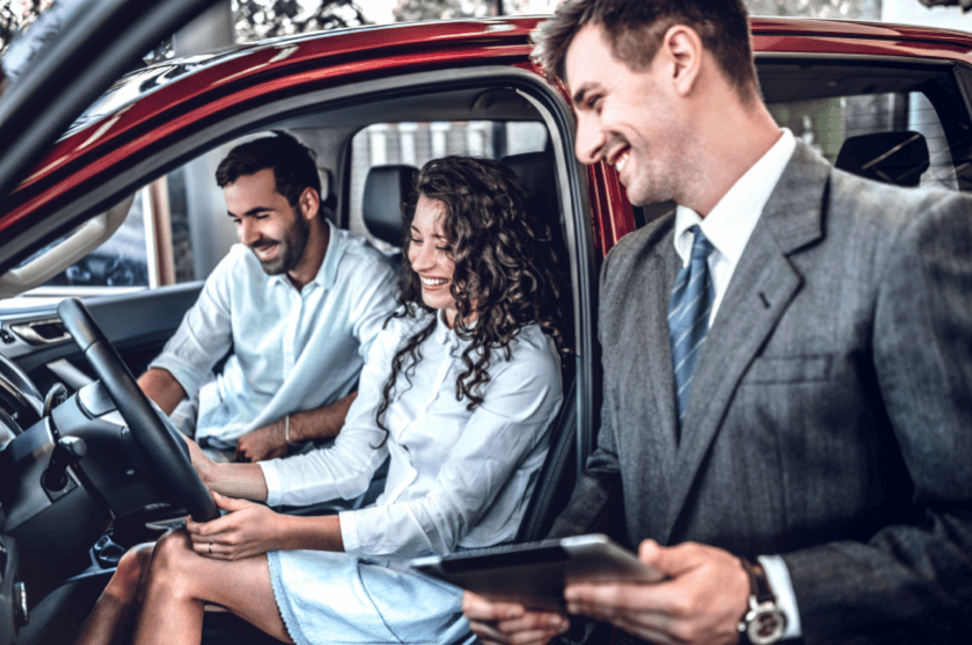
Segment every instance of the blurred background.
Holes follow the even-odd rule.
[[[525,15],[550,13],[561,0],[224,0],[211,11],[210,20],[222,22],[224,33],[236,43],[318,30],[406,21],[450,19],[504,15]],[[752,15],[793,16],[833,19],[853,19],[928,25],[972,31],[972,0],[745,0]],[[52,24],[67,17],[90,0],[0,0],[0,56],[34,22],[44,15]],[[17,60],[3,61],[7,75],[16,75]],[[157,56],[171,56],[172,46],[168,42],[153,53]],[[17,59],[28,60],[30,46]]]

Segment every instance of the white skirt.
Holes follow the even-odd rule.
[[[361,560],[343,553],[302,550],[267,552],[271,582],[279,610],[290,636],[297,645],[317,645],[343,643],[367,644],[432,644],[451,645],[476,642],[467,620],[461,612],[462,590],[452,585],[418,573],[395,570],[372,561]]]

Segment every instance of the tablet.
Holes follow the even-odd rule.
[[[413,569],[446,581],[490,599],[520,603],[530,609],[564,611],[563,591],[565,584],[576,582],[596,582],[625,581],[643,583],[657,582],[665,576],[638,560],[635,554],[622,547],[603,534],[591,534],[531,543],[443,557],[433,556],[414,559],[409,563]]]

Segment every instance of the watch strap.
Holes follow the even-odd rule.
[[[775,602],[776,599],[769,584],[768,579],[762,566],[758,563],[754,563],[745,558],[740,558],[741,563],[749,578],[750,584],[750,592],[756,599],[758,603],[771,602]]]
[[[749,578],[750,585],[749,608],[737,625],[742,641],[755,645],[773,645],[781,639],[786,629],[787,617],[778,605],[762,566],[742,558],[740,561]]]

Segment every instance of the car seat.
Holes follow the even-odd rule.
[[[402,219],[402,205],[408,198],[418,169],[408,165],[381,165],[370,168],[366,178],[362,203],[362,213],[365,225],[372,236],[395,247],[401,247],[403,242]]]

